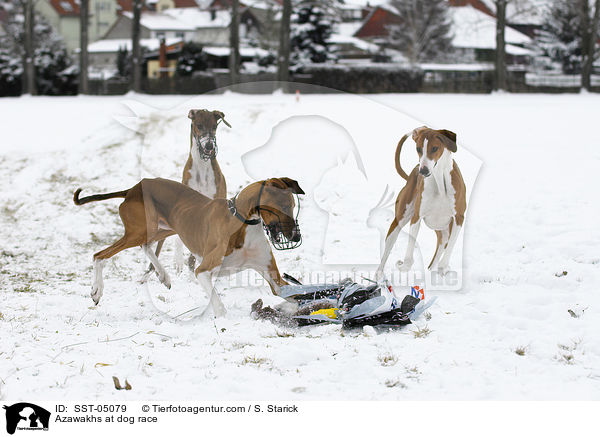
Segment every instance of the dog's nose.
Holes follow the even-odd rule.
[[[420,168],[419,173],[424,176],[429,176],[430,172],[428,168],[429,167],[424,166]]]
[[[301,235],[298,229],[294,229],[293,234],[291,240],[291,241],[296,242],[300,241],[301,237]]]

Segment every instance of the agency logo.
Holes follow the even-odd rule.
[[[49,426],[50,417],[51,413],[42,407],[29,403],[24,402],[20,403],[17,403],[10,406],[4,406],[6,418],[6,429],[9,434],[14,434],[16,430],[42,430],[47,431]]]

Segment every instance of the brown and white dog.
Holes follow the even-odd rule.
[[[410,221],[409,240],[404,261],[399,263],[400,270],[409,271],[414,262],[413,255],[416,239],[422,219],[428,227],[435,231],[437,236],[437,245],[435,253],[428,268],[444,274],[448,271],[450,257],[464,222],[464,216],[466,208],[466,188],[458,166],[452,157],[452,153],[457,151],[456,134],[447,130],[436,130],[423,126],[412,131],[412,137],[416,144],[419,163],[408,176],[400,165],[400,154],[403,144],[411,134],[406,134],[400,141],[396,149],[395,160],[396,171],[408,182],[398,195],[395,206],[395,217],[388,231],[384,252],[377,273],[380,278],[390,253],[402,228]]]
[[[203,109],[193,109],[188,112],[188,117],[191,121],[190,142],[190,149],[188,158],[183,171],[182,183],[212,199],[227,197],[227,191],[226,182],[216,158],[218,150],[216,138],[216,130],[221,121],[231,129],[231,125],[225,120],[224,112],[218,111],[211,111]],[[177,270],[181,271],[183,264],[183,245],[180,239],[177,239],[175,249],[175,259]],[[165,241],[161,239],[158,243],[155,254],[158,257]],[[193,270],[195,262],[193,255],[188,258],[188,264]],[[152,263],[149,265],[149,272],[153,269]]]
[[[177,234],[186,246],[199,260],[200,264],[194,271],[201,286],[208,295],[215,315],[224,315],[224,308],[213,287],[213,278],[249,269],[255,270],[267,280],[274,294],[278,294],[280,286],[288,284],[281,277],[264,231],[259,224],[263,223],[271,240],[296,242],[301,240],[299,228],[293,211],[296,205],[295,195],[305,194],[296,181],[288,178],[272,178],[246,186],[234,199],[211,199],[178,182],[158,178],[154,179],[144,179],[130,189],[106,194],[99,194],[79,198],[81,189],[76,190],[73,197],[75,205],[115,198],[125,198],[118,210],[125,229],[124,236],[107,248],[94,254],[94,279],[91,296],[95,303],[99,302],[103,292],[102,268],[105,260],[130,247],[141,246],[156,270],[161,281],[170,288],[168,275],[149,246],[153,242]]]

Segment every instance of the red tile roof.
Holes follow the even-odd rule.
[[[79,15],[79,7],[75,0],[50,0],[50,4],[56,11],[59,15],[64,16],[75,16]]]
[[[362,38],[385,37],[388,33],[387,26],[393,24],[400,24],[401,18],[395,13],[383,5],[373,8],[363,22],[362,26],[357,30],[354,36]],[[450,7],[456,7],[471,6],[480,11],[495,18],[495,14],[487,7],[483,1],[479,0],[448,0]]]
[[[175,7],[177,8],[194,7],[198,7],[198,5],[195,0],[174,0]]]
[[[354,36],[362,38],[379,37],[386,36],[388,32],[387,26],[393,24],[400,24],[400,17],[386,8],[379,7],[375,7],[367,17],[360,28],[356,32]]]
[[[495,15],[494,11],[490,10],[484,2],[480,0],[449,0],[450,6],[457,7],[466,6],[470,5],[475,8],[495,18]]]

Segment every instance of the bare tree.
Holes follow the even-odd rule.
[[[400,18],[398,22],[387,26],[388,34],[387,41],[390,47],[396,48],[402,52],[411,63],[416,63],[441,60],[448,57],[452,50],[452,23],[449,13],[449,6],[447,1],[443,0],[393,0],[389,3],[397,10]]]
[[[598,36],[600,17],[600,0],[595,0],[594,12],[592,17],[590,17],[590,6],[587,0],[580,0],[581,4],[582,22],[582,41],[581,45],[582,55],[582,87],[588,91],[591,91],[591,78],[596,49],[596,45]]]
[[[239,82],[240,55],[239,48],[240,43],[239,32],[240,23],[239,8],[239,0],[232,0],[231,7],[230,39],[230,56],[229,60],[230,78],[231,84],[235,84]]]
[[[26,0],[24,4],[24,66],[25,82],[26,86],[25,93],[33,95],[37,94],[35,76],[34,53],[34,9],[33,0]]]
[[[134,0],[133,9],[132,36],[132,70],[133,90],[136,92],[141,92],[141,69],[142,63],[140,41],[140,29],[141,13],[143,5],[143,0]]]
[[[505,48],[506,44],[505,40],[506,18],[506,12],[507,0],[496,0],[496,41],[495,64],[495,90],[506,90],[507,86],[506,79],[506,53]]]
[[[280,28],[278,58],[278,73],[277,77],[284,87],[284,91],[287,91],[287,83],[289,79],[290,51],[290,26],[292,10],[292,0],[283,0],[283,7]]]
[[[89,94],[88,81],[88,34],[89,12],[89,0],[80,0],[80,73],[79,94]]]

